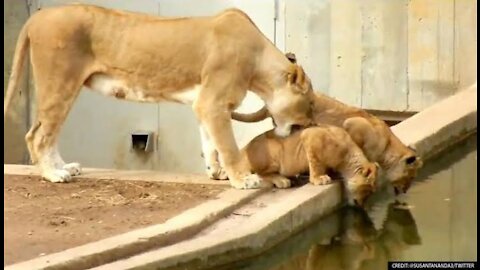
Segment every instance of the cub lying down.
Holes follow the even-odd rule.
[[[361,206],[369,195],[374,192],[377,173],[377,166],[367,160],[362,151],[353,141],[345,130],[334,126],[326,125],[318,125],[318,126],[296,131],[287,137],[276,136],[272,130],[258,136],[242,149],[241,154],[248,159],[252,171],[263,176],[264,179],[273,183],[278,187],[286,187],[290,186],[289,180],[278,175],[290,177],[309,172],[309,181],[315,185],[324,185],[333,182],[327,172],[331,171],[339,173],[345,180],[345,187],[346,195],[349,204]]]

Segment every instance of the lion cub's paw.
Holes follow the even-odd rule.
[[[332,183],[332,179],[327,175],[322,175],[314,178],[310,178],[310,182],[314,185],[326,185]]]
[[[42,178],[54,183],[58,183],[69,182],[71,179],[72,178],[70,174],[67,170],[61,169],[52,169],[54,170],[49,170],[43,173],[42,174]]]
[[[69,163],[64,165],[63,168],[65,170],[69,172],[70,176],[76,176],[81,174],[82,169],[80,164],[75,162],[76,163]]]
[[[272,181],[276,188],[284,189],[285,188],[289,188],[291,185],[291,181],[288,179],[284,177],[276,177],[272,179]]]
[[[241,181],[230,181],[232,186],[237,189],[257,189],[262,187],[262,183],[263,183],[262,179],[256,174],[249,174],[241,179]]]

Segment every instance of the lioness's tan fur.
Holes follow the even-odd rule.
[[[248,162],[241,158],[231,127],[230,112],[238,107],[248,90],[252,90],[262,98],[279,125],[277,130],[279,134],[288,135],[291,126],[296,124],[305,125],[309,120],[311,83],[301,67],[290,62],[259,30],[245,13],[236,9],[227,10],[215,16],[184,18],[164,18],[85,5],[70,5],[61,7],[43,9],[32,15],[21,30],[14,57],[12,72],[5,99],[4,112],[5,115],[19,80],[22,65],[29,51],[36,88],[37,104],[37,119],[26,136],[27,145],[33,162],[39,164],[44,178],[54,182],[63,182],[80,173],[80,167],[78,163],[65,164],[56,148],[59,131],[82,86],[86,86],[95,91],[118,98],[142,102],[172,101],[191,104],[201,125],[202,146],[209,175],[213,178],[220,178],[221,170],[216,154],[218,150],[232,185],[238,188],[254,188],[260,186],[260,179],[248,171]]]
[[[368,161],[359,147],[355,144],[346,131],[341,128],[329,125],[320,125],[294,132],[289,137],[280,137],[269,131],[256,137],[243,148],[241,153],[247,157],[252,171],[264,176],[278,186],[285,187],[291,185],[283,178],[278,178],[277,173],[287,177],[309,172],[309,181],[315,185],[323,185],[331,183],[331,179],[327,172],[331,171],[339,173],[347,180],[345,184],[349,203],[362,205],[365,200],[375,189],[375,181],[377,173],[376,165]]]

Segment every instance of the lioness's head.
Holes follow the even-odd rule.
[[[423,163],[420,157],[418,157],[415,150],[406,146],[394,137],[390,143],[386,150],[386,166],[384,166],[386,176],[392,184],[396,195],[407,192],[417,174],[418,169],[422,167]]]
[[[376,179],[378,175],[378,165],[375,163],[367,162],[360,167],[355,170],[354,175],[349,178],[346,184],[347,200],[349,205],[358,206],[364,207],[363,206],[368,197],[374,193],[376,189]]]
[[[284,75],[285,83],[283,87],[274,91],[272,101],[267,106],[270,113],[275,123],[275,133],[279,136],[287,136],[290,134],[292,126],[310,126],[312,121],[313,97],[313,90],[310,78],[306,74],[301,66],[290,60],[292,62]]]

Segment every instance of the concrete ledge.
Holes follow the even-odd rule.
[[[60,252],[5,267],[6,270],[58,269],[86,269],[140,253],[156,247],[160,247],[181,241],[194,235],[209,225],[233,211],[240,206],[258,196],[266,191],[266,189],[256,190],[239,190],[231,189],[219,194],[217,199],[206,202],[188,210],[175,217],[168,220],[164,223],[132,231],[95,242],[73,248]]]
[[[193,239],[145,253],[109,264],[94,268],[98,270],[102,269],[168,269],[172,268],[189,269],[195,269],[223,264],[243,258],[255,255],[270,248],[289,237],[320,217],[330,213],[341,205],[341,185],[337,183],[329,186],[319,186],[307,185],[275,197],[275,202],[253,213],[250,217],[246,214],[242,221],[237,218],[224,220],[216,227]]]
[[[95,168],[82,168],[82,175],[73,178],[87,178],[94,179],[117,180],[146,181],[172,183],[185,183],[202,184],[217,185],[230,186],[229,181],[223,181],[211,180],[204,174],[195,174],[173,173],[154,171],[126,170],[105,169]],[[4,175],[39,175],[38,167],[37,169],[36,166],[28,165],[4,164]]]
[[[454,95],[441,101],[400,123],[392,127],[392,131],[406,144],[415,148],[421,157],[426,160],[471,134],[476,132],[477,128],[477,88],[476,84],[465,90],[461,91]]]

